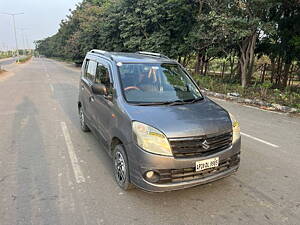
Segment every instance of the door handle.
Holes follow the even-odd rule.
[[[82,86],[81,84],[81,90],[84,90],[85,89],[83,84]]]
[[[89,99],[90,102],[94,102],[95,99],[94,96],[90,96]]]

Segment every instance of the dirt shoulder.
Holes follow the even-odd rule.
[[[13,75],[14,73],[9,71],[3,70],[1,70],[0,73],[0,82],[5,80]]]
[[[2,70],[0,70],[0,82],[1,82],[9,78],[15,74],[14,72],[19,70],[23,68],[22,67],[28,64],[32,61],[32,58],[24,62],[20,63],[13,63],[8,65],[2,66]]]

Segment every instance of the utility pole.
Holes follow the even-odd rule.
[[[17,28],[17,30],[21,30],[22,34],[23,44],[23,53],[25,49],[25,53],[27,54],[27,50],[29,50],[28,45],[27,34],[26,36],[25,30],[29,30],[26,28]]]
[[[25,14],[23,13],[0,13],[1,14],[8,15],[12,16],[13,20],[13,23],[14,33],[16,45],[17,57],[17,62],[19,62],[19,53],[18,44],[16,30],[15,20],[15,16],[18,15]]]

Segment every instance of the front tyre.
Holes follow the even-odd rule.
[[[129,172],[129,170],[127,156],[122,145],[116,145],[113,152],[113,157],[114,175],[115,179],[118,185],[124,190],[128,190],[132,188],[133,187],[131,183],[130,185]]]
[[[90,130],[87,125],[86,122],[85,116],[84,114],[83,107],[80,107],[79,110],[79,115],[81,130],[84,132],[89,132]]]

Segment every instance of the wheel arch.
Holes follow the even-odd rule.
[[[120,144],[121,145],[122,145],[125,151],[126,151],[126,150],[123,143],[120,139],[121,138],[119,138],[115,136],[116,137],[113,137],[110,145],[110,149],[109,153],[111,157],[113,155],[113,151],[116,146]]]

